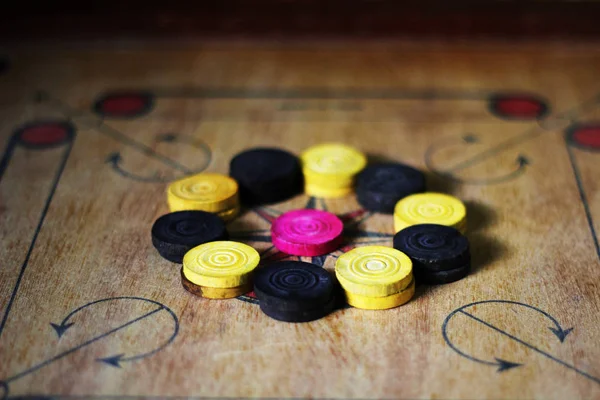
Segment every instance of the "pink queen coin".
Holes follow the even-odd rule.
[[[289,211],[281,215],[273,221],[271,228],[272,243],[276,248],[285,253],[300,256],[316,256],[330,253],[338,249],[342,240],[343,224],[341,220],[334,214],[324,211],[307,209]]]

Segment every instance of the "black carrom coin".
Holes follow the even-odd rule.
[[[227,240],[229,236],[224,223],[218,216],[204,211],[178,211],[161,216],[155,222],[152,228],[152,243],[162,257],[172,262],[178,263],[182,263],[184,254],[194,247],[205,243],[214,241]]]
[[[322,307],[334,297],[335,282],[331,274],[326,270],[314,264],[297,261],[279,261],[255,270],[254,277],[254,292],[259,301],[260,305],[285,311],[307,311]]]
[[[471,259],[468,239],[456,229],[451,227],[435,224],[417,224],[403,229],[394,235],[393,243],[393,247],[409,256],[413,263],[413,270],[416,274],[420,272],[432,272],[450,270],[458,268],[470,263]]]
[[[411,194],[420,193],[425,191],[425,178],[422,172],[414,168],[398,163],[381,163],[368,166],[358,175],[356,187],[357,200],[365,209],[376,212],[387,213],[393,213],[394,207],[399,200]]]
[[[294,155],[284,150],[273,148],[254,148],[238,154],[231,160],[229,174],[238,182],[241,201],[246,205],[272,204],[286,200],[303,192],[303,177],[299,159]]]
[[[272,318],[280,321],[297,323],[313,321],[324,317],[333,312],[336,307],[336,299],[332,295],[331,299],[321,306],[312,309],[300,310],[285,310],[272,306],[267,305],[262,302],[260,304],[260,308],[263,313]]]
[[[414,271],[415,278],[417,283],[434,285],[437,284],[445,284],[457,281],[465,277],[469,274],[471,270],[471,264],[466,264],[466,265],[456,268],[450,270],[436,271],[428,271],[424,270]]]

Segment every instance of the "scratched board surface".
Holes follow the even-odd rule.
[[[600,271],[597,233],[600,219],[600,47],[593,44],[526,44],[510,47],[498,44],[444,45],[433,44],[301,44],[148,44],[7,47],[0,79],[0,131],[3,147],[0,163],[0,398],[176,398],[180,397],[473,398],[600,398]],[[398,160],[426,170],[430,189],[455,194],[467,203],[474,272],[464,280],[444,286],[419,287],[413,300],[400,308],[377,312],[346,308],[314,323],[284,324],[263,316],[252,294],[226,301],[210,301],[192,296],[181,287],[179,267],[160,258],[149,240],[153,220],[168,211],[164,189],[170,180],[199,171],[227,172],[231,156],[251,146],[274,145],[296,152],[323,141],[342,141],[360,148],[373,159]],[[232,237],[257,247],[265,262],[285,258],[270,245],[270,222],[281,212],[295,208],[327,209],[340,215],[346,225],[343,248],[329,255],[305,259],[332,270],[337,256],[364,243],[391,245],[393,218],[364,211],[353,197],[323,200],[302,195],[281,204],[247,210],[228,226]]]

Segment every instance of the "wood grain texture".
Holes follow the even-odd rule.
[[[600,398],[600,266],[588,220],[600,231],[600,151],[566,146],[564,130],[574,123],[600,120],[598,71],[600,67],[600,47],[594,44],[536,43],[513,46],[490,43],[337,43],[217,43],[107,44],[6,47],[11,66],[0,78],[0,135],[5,146],[21,124],[43,119],[70,120],[77,130],[70,156],[65,145],[43,150],[16,146],[0,180],[0,317],[6,316],[0,335],[0,380],[7,382],[10,395],[52,395],[56,398],[236,397],[391,398],[469,399],[474,398]],[[419,288],[413,301],[389,311],[341,310],[319,321],[303,324],[284,324],[265,317],[254,303],[239,300],[213,301],[191,295],[182,288],[179,267],[160,258],[151,243],[150,229],[155,219],[168,211],[164,183],[135,181],[112,168],[118,151],[118,167],[131,175],[168,180],[183,173],[152,155],[157,153],[193,171],[208,162],[204,144],[212,150],[207,171],[226,173],[231,156],[250,146],[276,145],[297,153],[312,144],[336,140],[358,146],[373,159],[394,159],[428,171],[428,187],[458,196],[466,202],[475,271],[466,279],[447,285]],[[349,244],[374,243],[391,245],[392,216],[362,214],[354,197],[313,202],[349,219]],[[102,118],[90,111],[98,95],[118,89],[144,90],[157,94],[151,113],[132,119]],[[531,92],[546,100],[552,110],[543,120],[505,120],[490,113],[488,99],[496,92]],[[309,198],[300,196],[260,212],[247,210],[228,227],[233,236],[252,236],[247,241],[263,252],[271,245],[260,241],[269,228],[268,214],[307,205]],[[62,159],[67,161],[26,264],[25,259]],[[485,299],[525,303],[484,303],[462,309],[446,321],[446,337],[460,352],[489,364],[466,359],[447,344],[441,327],[454,310]],[[114,297],[139,297],[151,300],[115,299],[88,305],[64,321],[71,311],[95,301]],[[429,168],[452,172],[453,181],[426,168],[425,153],[429,153]],[[498,359],[523,365],[498,372]],[[330,256],[319,260],[331,271],[336,260]],[[11,297],[21,271],[23,276],[12,302]],[[60,338],[51,322],[64,330]],[[125,360],[157,350],[147,357]]]

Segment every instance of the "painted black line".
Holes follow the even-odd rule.
[[[442,138],[438,140],[432,144],[426,149],[424,157],[426,166],[431,170],[439,174],[444,174],[444,172],[437,169],[433,164],[433,157],[434,153],[438,151],[442,148],[446,148],[457,145],[462,144],[469,144],[478,143],[480,139],[476,136],[471,134],[462,135],[459,141],[457,137],[452,137]]]
[[[72,311],[61,321],[61,325],[66,324],[69,319],[74,315],[80,311],[93,305],[100,303],[117,300],[138,300],[146,302],[157,305],[166,309],[167,307],[160,303],[156,301],[140,297],[130,296],[118,296],[116,297],[104,298],[87,303],[81,306],[76,308]]]
[[[103,123],[95,128],[99,132],[139,151],[148,156],[158,160],[171,167],[187,174],[193,173],[193,171],[172,159],[157,152],[143,143],[136,140],[128,136],[116,129],[108,125],[103,122]]]
[[[489,304],[493,303],[515,305],[524,307],[540,313],[550,320],[555,326],[551,331],[562,331],[564,332],[573,330],[571,329],[564,330],[558,321],[551,315],[547,312],[541,309],[525,303],[516,301],[508,300],[484,300],[470,303],[461,307],[454,311],[449,315],[447,319],[448,319],[454,314],[459,311],[469,307],[481,304]]]
[[[428,169],[439,176],[461,184],[484,185],[490,185],[507,182],[520,177],[525,172],[527,164],[529,166],[529,160],[521,155],[516,159],[517,168],[508,173],[500,176],[489,178],[472,179],[460,178],[449,172],[436,170],[430,163],[431,161],[425,158],[425,163]]]
[[[471,314],[460,309],[459,312],[471,318],[500,333],[538,353],[562,365],[595,382],[600,384],[600,378],[595,377],[586,372],[579,369],[549,354],[526,342],[513,335],[506,332],[483,320],[478,318]]]
[[[21,266],[19,274],[13,289],[8,303],[0,324],[0,337],[1,337],[7,321],[10,312],[18,291],[30,258],[34,248],[54,195],[58,186],[61,177],[72,149],[75,136],[73,131],[73,136],[69,142],[66,145],[61,162],[52,182],[50,191],[43,207],[40,217],[25,258]]]
[[[317,207],[317,198],[313,196],[309,196],[308,200],[304,207],[306,209],[316,209]]]
[[[265,250],[263,251],[259,254],[261,258],[267,254],[275,248],[275,246],[273,245],[271,246]]]
[[[490,361],[479,359],[472,356],[464,352],[454,345],[450,340],[447,333],[447,325],[453,315],[454,316],[457,312],[463,312],[459,309],[451,313],[444,321],[442,328],[442,334],[445,341],[448,346],[457,353],[461,356],[473,361],[483,364],[492,366],[496,366],[497,363]]]
[[[278,211],[264,206],[262,206],[257,208],[251,209],[257,216],[265,221],[270,224],[272,223],[272,219],[273,220],[282,213]],[[271,219],[268,218],[270,217]]]
[[[179,143],[186,144],[194,148],[199,150],[204,153],[205,163],[200,167],[195,169],[193,173],[198,173],[204,170],[209,166],[212,161],[212,151],[210,147],[204,141],[186,136],[173,133],[163,134],[157,135],[156,140],[157,142],[170,143]]]
[[[324,88],[280,89],[257,89],[222,87],[196,87],[194,88],[156,88],[144,91],[151,93],[158,98],[187,98],[210,99],[272,99],[293,100],[306,99],[313,100],[341,99],[372,100],[428,100],[432,99],[447,100],[487,100],[494,91],[434,90],[427,89],[421,90],[397,89]]]
[[[321,209],[321,210],[326,211],[328,211],[328,208],[327,203],[324,198],[320,198],[319,201]]]
[[[365,213],[362,217],[356,220],[350,220],[348,223],[344,228],[349,230],[349,229],[357,226],[365,222],[376,214],[370,211]]]
[[[14,152],[14,150],[19,141],[13,134],[8,142],[3,155],[2,159],[0,159],[0,181],[1,181],[5,171]]]
[[[581,202],[584,208],[588,225],[593,239],[596,251],[597,256],[600,260],[600,245],[597,234],[595,228],[592,214],[589,205],[581,177],[580,171],[577,164],[572,148],[566,140],[565,143],[570,163],[576,182]]]
[[[323,267],[324,264],[326,259],[327,259],[328,255],[321,255],[319,256],[312,256],[311,259],[311,263],[316,265],[319,266]]]
[[[103,121],[101,120],[98,124],[92,127],[96,131],[135,149],[147,156],[154,158],[175,169],[187,174],[194,173],[191,170],[172,159],[157,152],[147,145],[128,136],[122,132],[108,125]],[[83,115],[82,111],[76,109],[56,98],[53,98],[48,95],[47,96],[48,101],[54,103],[65,116],[72,119],[75,116]],[[84,113],[90,115],[92,113]]]
[[[495,146],[489,148],[466,160],[460,162],[448,168],[444,168],[443,174],[446,174],[459,171],[475,164],[515,146],[541,135],[546,132],[541,128],[536,127],[526,131],[518,135],[508,139]]]
[[[42,368],[47,365],[78,350],[95,342],[105,337],[152,315],[166,308],[161,305],[160,307],[137,318],[112,329],[81,344],[57,355],[36,365],[3,381],[10,382],[20,378]]]
[[[132,173],[128,171],[121,167],[120,163],[122,159],[121,155],[117,152],[116,152],[109,155],[106,160],[106,163],[110,164],[112,169],[118,174],[126,178],[145,183],[164,183],[172,181],[177,178],[172,177],[166,178],[160,177],[157,172],[152,176],[143,176]]]
[[[525,131],[525,132],[510,138],[494,146],[489,148],[474,156],[466,160],[460,162],[444,170],[444,172],[455,172],[464,169],[515,146],[539,136],[544,133],[544,129],[539,125]],[[574,119],[578,115],[587,110],[593,106],[597,106],[600,101],[600,95],[596,94],[591,98],[580,104],[572,108],[544,119],[557,118],[565,118],[565,117]]]

